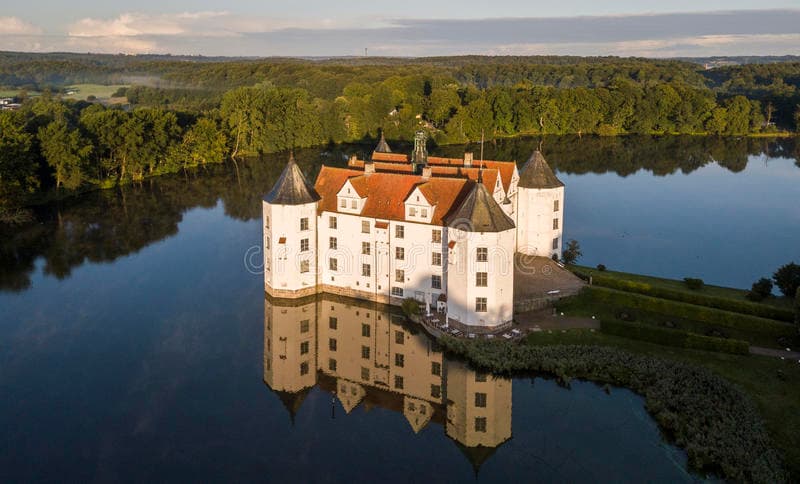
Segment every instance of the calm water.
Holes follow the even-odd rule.
[[[85,197],[39,210],[38,223],[0,236],[0,481],[153,479],[311,481],[440,479],[447,481],[519,479],[553,481],[687,481],[684,455],[663,441],[639,397],[621,388],[607,393],[592,383],[576,382],[567,390],[546,379],[482,378],[457,361],[447,361],[422,334],[402,325],[387,309],[340,299],[307,300],[289,307],[264,299],[260,277],[244,269],[247,249],[260,243],[259,199],[281,170],[274,158],[241,164],[238,176],[226,166]],[[580,240],[588,264],[681,277],[694,273],[711,282],[742,287],[791,259],[800,260],[800,177],[794,141],[769,142],[748,140],[551,138],[543,141],[543,151],[567,185],[565,235]],[[518,140],[487,146],[487,157],[523,160],[539,140]],[[302,167],[314,176],[321,158],[327,163],[342,163],[342,153],[299,152]]]

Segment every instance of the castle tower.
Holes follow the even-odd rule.
[[[426,132],[420,130],[415,133],[414,142],[414,150],[411,156],[411,161],[414,173],[421,174],[423,169],[428,163],[428,156],[426,144]]]
[[[446,220],[448,228],[447,316],[463,325],[487,329],[510,323],[513,315],[513,304],[514,254],[516,231],[514,221],[507,215],[481,182],[472,182],[472,187],[458,207]]]
[[[531,156],[521,170],[516,201],[517,251],[524,254],[548,257],[555,255],[561,256],[562,246],[564,200],[564,184],[555,175],[538,149]]]
[[[272,189],[263,199],[264,271],[265,291],[272,296],[284,298],[297,298],[316,293],[317,285],[317,207],[320,197],[313,187],[302,174],[292,155],[287,165]]]

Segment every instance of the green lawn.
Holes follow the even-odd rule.
[[[63,98],[79,100],[85,100],[88,96],[93,95],[98,99],[109,99],[120,87],[129,87],[126,85],[110,85],[88,84],[79,84],[65,87],[66,91],[74,90],[76,94],[66,95]]]
[[[585,273],[596,274],[612,278],[623,281],[630,281],[643,283],[662,288],[692,294],[698,293],[710,296],[741,301],[750,301],[746,298],[747,290],[720,286],[706,285],[701,289],[697,291],[689,289],[683,281],[629,273],[608,270],[600,272],[595,268],[584,266],[575,265],[569,267]],[[792,302],[789,298],[779,297],[773,297],[760,302],[762,303],[784,308],[792,308]]]
[[[800,474],[800,410],[800,364],[794,361],[748,355],[743,356],[671,347],[602,334],[598,331],[574,330],[532,333],[524,343],[534,345],[567,344],[613,346],[632,352],[695,364],[707,368],[741,387],[756,403],[777,448],[783,453],[789,470],[796,479]]]
[[[20,94],[22,90],[18,89],[0,89],[0,98],[11,97],[15,97]],[[34,91],[27,91],[27,96],[32,97],[41,95],[41,93]]]

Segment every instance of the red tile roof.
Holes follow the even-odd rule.
[[[430,222],[435,225],[444,225],[443,219],[458,206],[459,202],[467,195],[472,184],[465,178],[434,177],[426,181],[419,175],[385,172],[377,172],[366,176],[361,170],[328,167],[323,165],[315,184],[315,188],[322,198],[319,207],[319,211],[338,212],[338,207],[336,195],[348,179],[360,195],[368,199],[360,215],[371,218],[405,221],[404,201],[417,186],[421,191],[435,209]]]
[[[442,165],[429,165],[434,176],[438,175],[456,177],[467,178],[473,181],[477,181],[479,169],[475,167],[446,166]],[[373,161],[376,172],[406,173],[411,174],[413,168],[410,163],[404,163]],[[499,170],[497,166],[487,167],[483,172],[483,182],[491,194],[494,193],[495,186]],[[506,166],[502,166],[503,170],[508,174],[508,184],[501,176],[501,183],[505,185],[503,189],[507,192],[513,172],[513,163],[509,162],[492,162],[498,165],[511,165],[510,167]],[[352,159],[347,163],[350,168],[363,169],[365,164],[364,160],[356,159]]]

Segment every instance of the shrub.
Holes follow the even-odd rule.
[[[606,271],[606,266],[603,264],[598,264],[597,267],[598,270],[602,272]]]
[[[800,265],[791,262],[778,269],[773,275],[775,283],[783,294],[787,297],[793,297],[800,286]]]
[[[646,341],[662,345],[736,354],[749,354],[749,345],[746,341],[699,335],[694,333],[675,329],[664,328],[642,324],[604,319],[601,323],[601,330],[605,333],[638,340]]]
[[[787,309],[763,304],[757,304],[752,302],[725,298],[694,292],[690,292],[660,287],[654,287],[648,283],[619,279],[615,277],[594,273],[593,278],[593,285],[600,286],[661,298],[730,311],[771,319],[789,322],[793,320],[793,312]],[[588,280],[588,274],[579,271],[575,273],[584,280]]]
[[[420,306],[417,300],[411,298],[407,298],[403,300],[401,307],[403,312],[406,316],[410,318],[419,314],[420,312]]]
[[[716,309],[708,307],[614,290],[595,286],[591,286],[583,289],[588,298],[593,302],[601,305],[637,309],[695,321],[708,323],[718,326],[758,332],[764,335],[793,337],[797,332],[793,325],[759,317]]]
[[[562,254],[562,259],[565,264],[574,264],[582,255],[582,253],[578,241],[571,239],[568,243]]]
[[[779,454],[771,445],[769,435],[755,405],[739,388],[708,370],[684,363],[631,353],[611,347],[563,345],[536,346],[512,344],[500,341],[459,339],[445,336],[439,340],[446,352],[467,358],[474,367],[505,374],[540,372],[552,374],[564,381],[574,378],[583,378],[602,383],[624,386],[644,396],[647,409],[664,433],[671,436],[677,444],[687,451],[689,466],[694,469],[718,474],[725,479],[736,482],[785,482],[789,479]]]
[[[688,278],[688,277],[683,279],[686,285],[689,289],[696,290],[701,290],[704,286],[704,282],[702,279],[696,278]]]
[[[754,301],[760,301],[770,296],[773,288],[773,284],[771,280],[766,278],[762,278],[752,284],[751,289],[746,296],[749,300]]]

